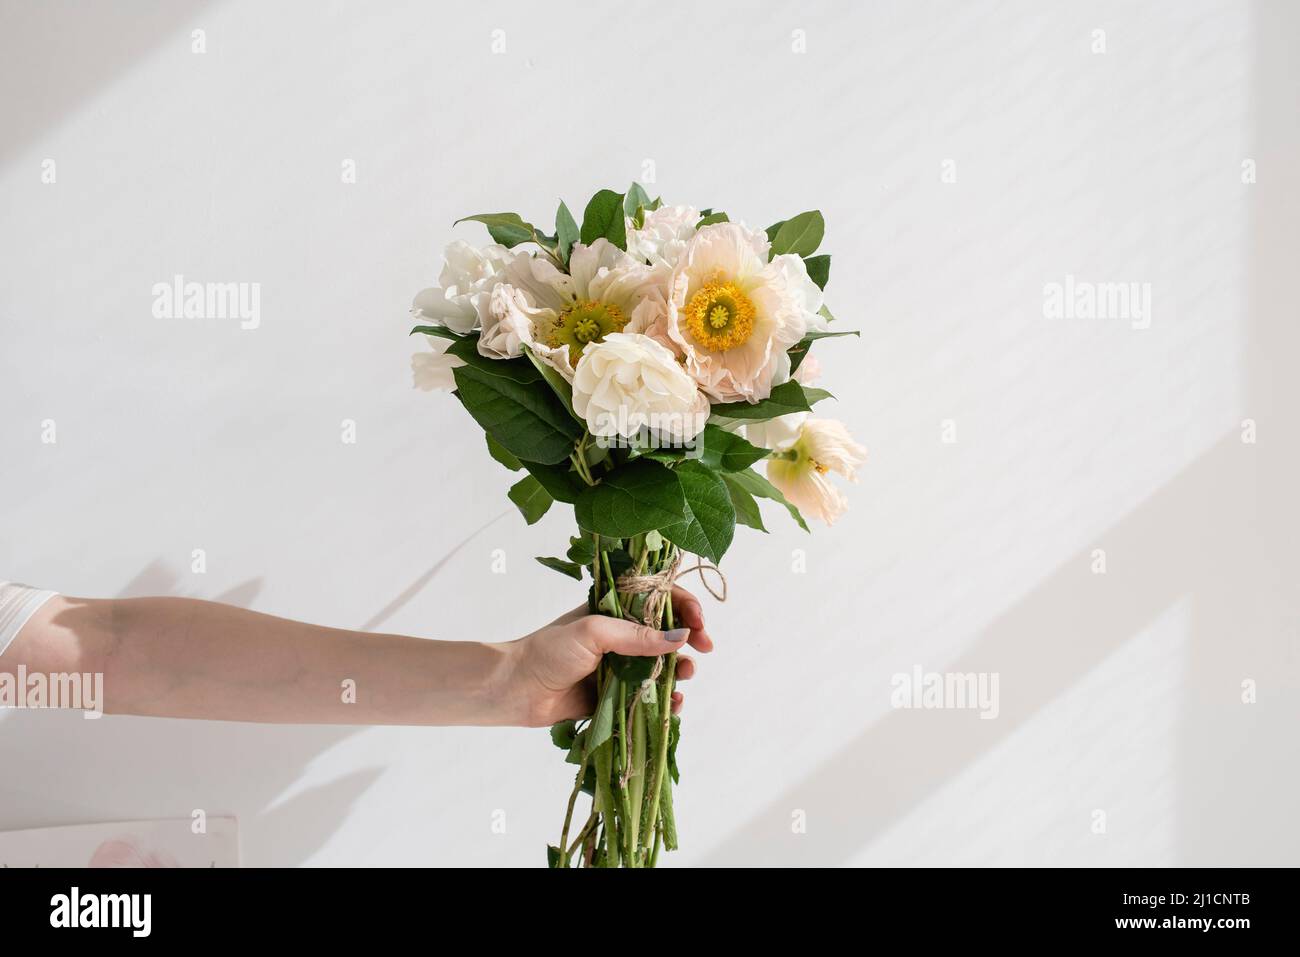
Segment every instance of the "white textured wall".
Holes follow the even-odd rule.
[[[479,431],[454,400],[410,389],[406,305],[435,271],[458,215],[508,208],[539,219],[656,166],[655,192],[764,224],[814,205],[827,213],[831,308],[863,337],[818,346],[837,410],[873,454],[847,520],[808,539],[773,512],[769,538],[743,530],[727,565],[732,600],[707,610],[719,648],[688,687],[677,864],[1180,864],[1300,862],[1294,741],[1300,686],[1296,588],[1296,387],[1286,380],[1296,353],[1297,67],[1286,59],[1300,16],[1284,3],[380,3],[3,3],[0,7],[0,529],[0,574],[78,595],[191,594],[329,624],[443,637],[513,638],[579,601],[580,590],[530,560],[561,548],[571,524],[558,511],[528,530],[503,495],[512,479],[485,456]],[[234,811],[248,864],[539,864],[556,835],[571,774],[542,731],[289,728],[12,712],[0,717],[0,828]],[[890,710],[889,677],[914,666],[1000,674],[1001,715]],[[262,324],[153,318],[151,285],[179,273],[196,280],[262,283]],[[1154,320],[1142,331],[1123,321],[1045,320],[1042,287],[1065,278],[1151,283]],[[1245,417],[1260,423],[1257,445],[1238,438]],[[192,549],[207,550],[208,574],[190,573]],[[1106,549],[1108,574],[1091,574],[1092,549]],[[1245,678],[1259,682],[1258,704],[1240,703]],[[1244,158],[1258,160],[1258,184],[1241,183]],[[357,161],[358,183],[339,182],[344,158]],[[357,421],[356,445],[340,442],[342,419]],[[57,445],[39,442],[44,419],[57,422]],[[808,573],[791,573],[794,548],[806,549]],[[191,54],[191,30],[202,28],[209,52]],[[807,812],[808,833],[790,833],[795,809]],[[44,159],[57,162],[57,183],[41,184]],[[490,571],[494,549],[508,556],[505,576]],[[939,442],[943,419],[955,422],[957,442]]]

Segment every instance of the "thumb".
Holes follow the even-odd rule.
[[[690,634],[689,628],[679,628],[666,632],[642,624],[600,615],[591,615],[581,620],[580,624],[585,638],[596,650],[634,656],[656,656],[672,652],[680,648]]]

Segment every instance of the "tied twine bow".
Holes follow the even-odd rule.
[[[646,595],[641,612],[641,622],[651,627],[658,628],[664,607],[668,601],[678,575],[688,575],[694,572],[698,573],[703,586],[717,601],[726,602],[727,582],[725,576],[715,565],[701,561],[685,571],[679,571],[681,559],[679,554],[668,567],[655,574],[638,574],[627,572],[617,578],[615,584],[618,592],[632,596]],[[720,584],[720,592],[714,588],[705,575],[706,570],[715,573]]]
[[[670,598],[672,589],[679,575],[698,573],[703,586],[717,601],[726,602],[727,582],[725,576],[715,565],[701,561],[684,571],[679,570],[681,559],[679,553],[668,568],[653,574],[638,574],[627,572],[617,578],[615,583],[617,591],[630,596],[645,595],[640,618],[641,623],[653,628],[659,628],[663,610]],[[638,694],[642,701],[648,704],[658,679],[664,669],[664,655],[659,655],[656,659],[650,676],[642,681]],[[705,571],[711,571],[716,574],[720,589],[715,589],[706,576]],[[630,763],[624,770],[621,779],[621,785],[626,786],[631,773]]]

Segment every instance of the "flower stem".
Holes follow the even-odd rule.
[[[654,769],[649,786],[650,801],[646,808],[645,817],[641,824],[643,833],[648,835],[655,827],[665,779],[671,729],[672,703],[671,697],[675,681],[676,652],[666,655],[659,697],[661,715]],[[672,606],[670,601],[665,605],[667,626],[670,630],[673,626]]]
[[[610,585],[610,592],[613,597],[613,601],[617,617],[623,618],[623,611],[616,587],[616,581],[611,569],[607,552],[601,550],[600,557],[604,566],[605,573]]]
[[[584,750],[577,774],[574,786],[569,799],[563,826],[560,845],[561,857],[564,862],[563,866],[567,866],[567,860],[569,851],[568,836],[572,820],[576,800],[581,788],[587,770],[589,758],[585,745]]]

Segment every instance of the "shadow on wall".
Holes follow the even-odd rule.
[[[784,793],[713,851],[706,865],[832,865],[846,862],[969,764],[978,760],[1179,599],[1192,598],[1191,657],[1177,724],[1177,863],[1185,865],[1291,865],[1300,860],[1300,832],[1289,826],[1298,798],[1289,768],[1300,711],[1300,646],[1295,634],[1300,612],[1300,553],[1295,490],[1300,487],[1300,452],[1291,423],[1300,404],[1300,378],[1278,374],[1279,357],[1300,355],[1300,329],[1293,320],[1293,273],[1300,194],[1286,185],[1300,155],[1300,130],[1294,124],[1256,128],[1253,147],[1260,167],[1277,173],[1271,189],[1261,178],[1254,204],[1247,346],[1242,373],[1247,413],[1261,429],[1257,445],[1245,444],[1234,430],[1136,509],[1097,538],[1134,572],[1097,579],[1089,574],[1089,551],[1075,555],[993,625],[973,648],[947,670],[1002,672],[1002,713],[996,721],[944,721],[944,712],[893,712]],[[1254,5],[1256,117],[1292,116],[1300,85],[1289,41],[1300,29],[1300,6],[1262,0]],[[1250,707],[1241,702],[1241,681],[1256,679],[1260,700]],[[808,833],[791,834],[791,811],[806,810]]]
[[[301,864],[329,839],[355,802],[381,773],[378,769],[360,772],[304,793],[275,808],[272,804],[299,778],[315,757],[355,733],[355,729],[326,726],[281,726],[114,716],[89,721],[76,712],[20,711],[7,715],[0,738],[0,763],[5,769],[5,798],[0,813],[0,828],[13,829],[119,820],[188,816],[196,808],[213,815],[242,812],[240,826],[246,854],[251,833],[258,843],[256,859],[288,865]],[[162,562],[152,562],[115,596],[184,595],[176,576]],[[214,600],[245,607],[261,593],[261,581],[253,578],[218,596]],[[247,817],[250,808],[258,808],[256,821]]]
[[[38,4],[14,3],[0,7],[0,37],[8,38],[0,60],[0,89],[23,92],[21,96],[8,96],[5,108],[5,135],[0,140],[0,162],[48,132],[48,128],[78,108],[161,42],[187,42],[191,28],[202,28],[201,17],[213,4],[213,0],[136,0],[130,3],[88,3],[51,0]]]
[[[1256,594],[1262,577],[1261,529],[1246,515],[1205,507],[1210,502],[1250,502],[1256,481],[1256,450],[1231,433],[1128,516],[1099,536],[1112,560],[1121,555],[1127,573],[1093,576],[1089,549],[1075,555],[993,625],[972,649],[944,669],[956,672],[999,672],[1002,712],[991,722],[940,711],[894,711],[784,793],[712,853],[706,864],[822,866],[845,863],[970,764],[976,762],[1184,596],[1194,600],[1192,651],[1177,759],[1180,811],[1178,847],[1189,863],[1294,862],[1296,850],[1282,842],[1261,844],[1258,828],[1241,827],[1243,806],[1272,820],[1287,820],[1291,796],[1259,779],[1269,768],[1269,753],[1285,743],[1251,735],[1267,712],[1248,712],[1237,697],[1242,667],[1257,654],[1268,660],[1266,622],[1243,607],[1242,597]],[[1207,796],[1231,790],[1233,814],[1216,815]],[[791,811],[797,808],[807,813],[808,833],[791,833]],[[1257,769],[1238,778],[1224,772],[1225,762]],[[1273,711],[1270,727],[1279,728],[1281,715]]]
[[[79,712],[18,711],[5,714],[0,737],[0,830],[124,820],[182,817],[200,808],[210,816],[233,813],[239,817],[243,860],[254,865],[297,866],[309,860],[336,832],[384,770],[381,766],[354,772],[276,803],[303,775],[315,758],[359,732],[359,728],[318,725],[270,725],[116,716],[87,721]],[[365,631],[382,623],[431,582],[452,557],[507,512],[502,512],[464,539],[367,621]],[[116,595],[120,598],[164,595],[185,596],[177,575],[159,560],[149,564]],[[213,597],[216,601],[247,608],[261,592],[262,580],[252,579]]]

